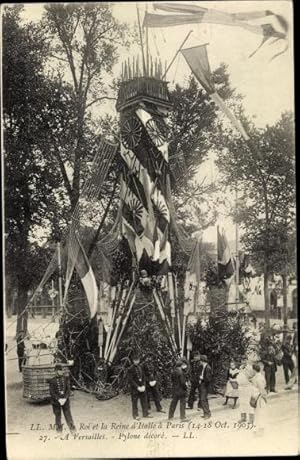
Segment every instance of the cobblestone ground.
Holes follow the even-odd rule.
[[[223,408],[223,398],[219,397],[209,399],[213,417],[205,424],[199,411],[186,411],[191,423],[180,424],[178,409],[172,425],[168,424],[167,415],[153,412],[153,419],[141,419],[141,425],[132,426],[130,398],[125,394],[108,401],[99,401],[92,395],[76,390],[71,398],[72,413],[78,430],[76,437],[69,435],[66,426],[62,436],[57,436],[50,426],[54,421],[51,405],[30,403],[22,398],[22,374],[17,371],[16,349],[7,352],[6,359],[7,442],[9,460],[16,458],[30,459],[96,458],[162,456],[247,455],[298,454],[298,396],[296,391],[284,391],[282,367],[277,371],[277,386],[278,394],[269,399],[265,423],[266,429],[263,437],[257,437],[254,433],[255,429],[249,425],[240,426],[236,423],[239,418],[239,409]],[[6,341],[9,351],[14,345],[14,326],[8,330]],[[163,407],[167,412],[170,400],[162,400]]]

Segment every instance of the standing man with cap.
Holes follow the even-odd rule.
[[[160,400],[160,395],[158,389],[157,373],[154,365],[150,357],[151,356],[146,356],[142,366],[146,380],[146,392],[147,396],[148,410],[152,409],[151,408],[150,397],[151,394],[154,401],[156,408],[157,412],[166,413],[162,408]]]
[[[141,420],[138,416],[138,399],[140,400],[142,408],[143,417],[152,418],[152,417],[148,412],[148,406],[146,390],[146,379],[141,365],[140,364],[140,358],[139,354],[135,352],[132,356],[133,363],[128,371],[128,378],[131,390],[132,410],[133,418],[137,420]]]
[[[200,406],[202,409],[204,413],[203,418],[207,419],[211,417],[211,413],[209,408],[208,397],[208,391],[209,385],[212,379],[212,372],[211,368],[208,363],[208,360],[206,355],[201,355],[200,359],[201,365],[202,363],[202,368],[199,380],[200,384]]]
[[[198,403],[198,408],[200,408],[200,381],[199,381],[202,369],[202,365],[200,359],[200,354],[197,350],[194,354],[193,360],[191,364],[191,386],[187,405],[188,403],[187,409],[193,409],[194,400],[195,398],[195,393],[197,389],[199,398]]]
[[[63,411],[67,424],[69,428],[72,433],[76,431],[76,430],[71,413],[70,402],[69,398],[71,393],[70,386],[69,378],[64,373],[64,369],[62,363],[57,363],[55,366],[56,376],[52,378],[49,382],[50,389],[51,401],[52,406],[55,417],[56,431],[61,432],[63,429],[61,421],[61,412]]]
[[[185,410],[186,406],[187,386],[187,375],[186,377],[187,362],[183,358],[176,361],[176,365],[171,377],[172,381],[172,398],[171,403],[169,409],[169,419],[173,418],[179,400],[180,402],[180,418],[182,422],[190,421],[186,419]]]
[[[24,342],[25,338],[25,335],[23,331],[20,331],[17,337],[17,352],[18,360],[19,372],[22,372],[22,367],[25,363],[26,359],[25,358],[25,346]]]

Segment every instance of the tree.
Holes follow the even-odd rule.
[[[3,93],[5,180],[5,229],[7,236],[6,243],[6,273],[18,290],[18,312],[22,312],[27,302],[27,292],[36,282],[36,277],[40,275],[44,262],[31,242],[35,237],[36,229],[48,225],[53,216],[57,216],[57,201],[58,197],[54,190],[59,194],[60,180],[50,159],[46,154],[48,144],[44,142],[44,118],[47,113],[46,109],[50,88],[43,72],[44,65],[48,50],[48,45],[44,38],[43,31],[35,24],[21,25],[20,19],[21,7],[6,7],[3,18]]]
[[[107,76],[111,74],[112,68],[118,58],[117,47],[128,43],[125,36],[126,26],[118,23],[113,16],[110,3],[88,4],[55,4],[47,5],[44,20],[45,29],[49,31],[51,39],[51,57],[60,63],[59,73],[66,81],[69,72],[71,76],[72,99],[75,110],[73,138],[72,145],[68,144],[68,150],[54,152],[58,159],[65,187],[73,210],[80,196],[81,179],[85,162],[90,158],[89,139],[93,132],[91,114],[92,107],[106,99],[115,99],[114,95],[107,94],[109,89],[105,82]],[[72,179],[70,179],[67,170],[72,170]]]
[[[237,185],[240,197],[239,201],[238,212],[234,217],[237,222],[242,225],[244,232],[242,239],[246,250],[250,253],[257,268],[264,273],[264,288],[266,319],[267,325],[269,321],[269,306],[268,283],[270,274],[276,272],[285,272],[287,268],[287,262],[289,259],[294,267],[295,254],[295,179],[294,134],[293,115],[289,113],[284,113],[276,124],[262,129],[258,129],[248,123],[248,132],[251,138],[251,148],[238,138],[230,135],[223,137],[223,150],[219,152],[218,165],[225,182],[232,191]]]
[[[214,138],[213,134],[217,118],[217,111],[215,105],[207,94],[193,77],[189,77],[187,86],[183,87],[177,84],[170,96],[173,104],[168,123],[169,131],[169,159],[176,181],[172,181],[172,187],[175,194],[189,179],[193,179],[199,168],[202,162],[206,159],[208,154],[214,146]],[[238,97],[231,87],[226,67],[223,63],[211,76],[219,93],[224,100],[233,100]]]
[[[188,329],[193,346],[193,350],[197,350],[201,353],[207,355],[213,369],[213,375],[212,390],[218,393],[226,383],[227,372],[231,359],[239,362],[246,357],[250,339],[246,335],[243,325],[243,321],[242,317],[239,313],[233,312],[228,313],[220,310],[215,310],[210,313],[208,322],[204,325],[200,319],[195,325],[190,324]]]

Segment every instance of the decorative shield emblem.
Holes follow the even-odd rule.
[[[138,119],[134,117],[131,117],[124,121],[121,130],[122,143],[126,148],[131,149],[137,147],[141,139],[142,130],[142,126]]]

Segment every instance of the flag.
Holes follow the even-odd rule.
[[[120,149],[123,167],[121,192],[122,206],[123,234],[129,243],[132,253],[136,256],[140,269],[145,269],[151,273],[156,273],[158,267],[161,263],[162,252],[166,253],[163,261],[171,258],[167,255],[168,245],[164,238],[168,233],[170,214],[166,197],[166,176],[168,172],[168,146],[164,130],[165,126],[162,115],[158,115],[157,111],[149,110],[147,106],[140,106],[133,112],[124,112],[121,116],[121,145]]]
[[[160,275],[164,275],[168,273],[170,269],[171,265],[171,246],[169,240],[169,234],[168,236],[169,230],[167,226],[161,238],[159,252],[159,257],[158,262],[159,260],[158,274]]]
[[[209,95],[215,92],[214,84],[211,77],[211,73],[209,64],[206,45],[198,46],[181,50],[181,52],[183,55],[190,68],[195,75],[198,80]]]
[[[188,263],[187,268],[185,279],[184,292],[185,297],[184,308],[184,315],[186,315],[192,311],[194,306],[194,302],[196,293],[201,277],[200,255],[201,251],[201,241],[197,240],[191,255]]]
[[[200,240],[197,240],[197,241],[190,257],[187,268],[187,272],[189,273],[189,280],[191,284],[196,285],[200,282],[201,276],[200,256],[201,252],[201,244]]]
[[[75,265],[76,270],[80,278],[84,288],[88,302],[90,310],[90,318],[93,318],[97,312],[98,290],[96,280],[91,266],[87,257],[84,249],[79,239],[77,231],[75,233],[76,238],[78,245],[78,253]]]
[[[217,227],[217,245],[218,263],[218,267],[219,281],[223,281],[231,278],[234,273],[234,266],[229,245],[223,228],[222,235],[220,232],[219,227]]]
[[[181,50],[181,52],[190,68],[199,82],[207,92],[210,96],[213,101],[217,104],[220,109],[228,118],[234,126],[240,133],[245,140],[248,141],[249,137],[239,120],[235,116],[226,105],[216,91],[212,79],[208,58],[206,44],[198,46]]]
[[[262,36],[262,42],[255,52],[248,57],[253,56],[258,49],[269,39],[274,38],[277,40],[283,40],[287,41],[288,28],[288,24],[283,16],[276,14],[269,10],[257,11],[253,11],[242,13],[229,13],[194,5],[181,4],[176,2],[170,3],[159,2],[154,4],[154,8],[168,12],[179,14],[153,14],[146,12],[144,20],[144,27],[166,27],[190,24],[211,23],[239,27],[251,32]],[[271,22],[262,24],[252,23],[258,19],[271,18],[274,17],[282,31],[276,29]],[[274,57],[286,51],[287,48],[281,53],[279,53]]]

